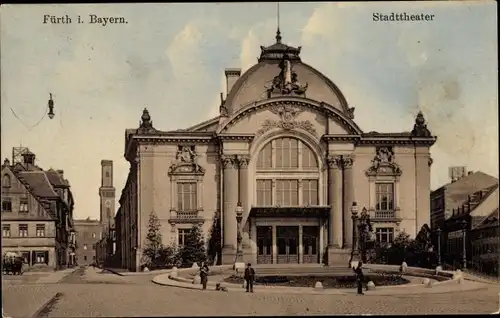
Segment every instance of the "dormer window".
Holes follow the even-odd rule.
[[[6,174],[4,174],[4,176],[2,178],[2,187],[5,188],[10,188],[11,186],[11,180],[10,175]]]

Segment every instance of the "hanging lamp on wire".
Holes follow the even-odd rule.
[[[54,110],[54,102],[52,98],[52,93],[49,93],[48,108],[49,109],[48,116],[51,119],[53,119],[55,115]]]

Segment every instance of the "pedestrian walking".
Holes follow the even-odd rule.
[[[355,274],[356,274],[357,288],[357,294],[364,295],[363,291],[362,290],[362,285],[364,281],[364,275],[362,269],[362,262],[360,261],[359,260],[358,265],[354,270]]]
[[[209,270],[208,265],[207,265],[203,262],[201,267],[200,270],[200,277],[202,285],[202,289],[205,290],[206,290],[208,281],[208,274]]]
[[[246,292],[250,292],[253,293],[253,284],[255,277],[255,272],[253,268],[251,267],[251,263],[248,263],[246,268],[245,269],[244,278],[246,282]]]

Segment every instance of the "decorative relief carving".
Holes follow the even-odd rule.
[[[236,160],[239,168],[242,169],[246,169],[248,166],[249,160],[250,162],[250,157],[245,155],[237,155]]]
[[[354,115],[355,107],[351,107],[347,109],[347,113],[349,118],[352,119],[354,119]]]
[[[280,117],[280,121],[272,120],[268,119],[263,122],[262,128],[257,131],[257,135],[261,135],[270,130],[274,128],[279,128],[285,130],[297,129],[301,129],[307,131],[312,134],[316,136],[317,133],[315,129],[313,124],[308,120],[304,121],[297,121],[296,118],[300,113],[304,111],[302,107],[296,105],[286,104],[278,104],[270,107],[270,111]]]
[[[284,54],[279,66],[281,70],[279,74],[269,83],[265,85],[269,99],[273,94],[290,95],[292,94],[297,95],[304,95],[308,87],[308,84],[302,84],[298,81],[298,77],[297,73],[293,71],[292,64],[287,54]]]
[[[373,160],[371,165],[366,173],[369,176],[374,176],[379,174],[384,175],[401,176],[402,172],[399,166],[395,163],[394,158],[394,153],[392,147],[376,147],[376,154]]]
[[[433,163],[433,158],[429,157],[428,160],[428,166],[431,167]]]
[[[238,164],[235,156],[233,155],[223,155],[221,156],[221,160],[224,169],[233,169],[238,167]]]
[[[157,131],[153,126],[152,120],[148,110],[144,108],[140,123],[139,124],[139,128],[137,129],[137,133],[142,134],[147,134],[156,133]]]
[[[341,169],[342,167],[342,156],[336,155],[328,155],[327,158],[327,163],[329,168],[332,169]]]
[[[342,161],[343,167],[344,169],[348,169],[352,168],[354,160],[354,156],[344,156],[346,155],[342,156]]]
[[[169,169],[169,175],[176,174],[204,174],[205,170],[197,162],[198,155],[195,150],[195,146],[179,146],[176,155],[176,160],[177,162],[172,165]]]
[[[430,131],[427,127],[426,121],[421,111],[420,110],[416,117],[414,126],[412,132],[411,130],[411,135],[415,137],[432,137],[432,135]]]

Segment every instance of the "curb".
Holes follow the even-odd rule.
[[[63,294],[59,292],[56,292],[53,296],[40,307],[31,317],[34,318],[39,318],[41,313],[53,303],[55,302],[58,297],[62,297]]]

